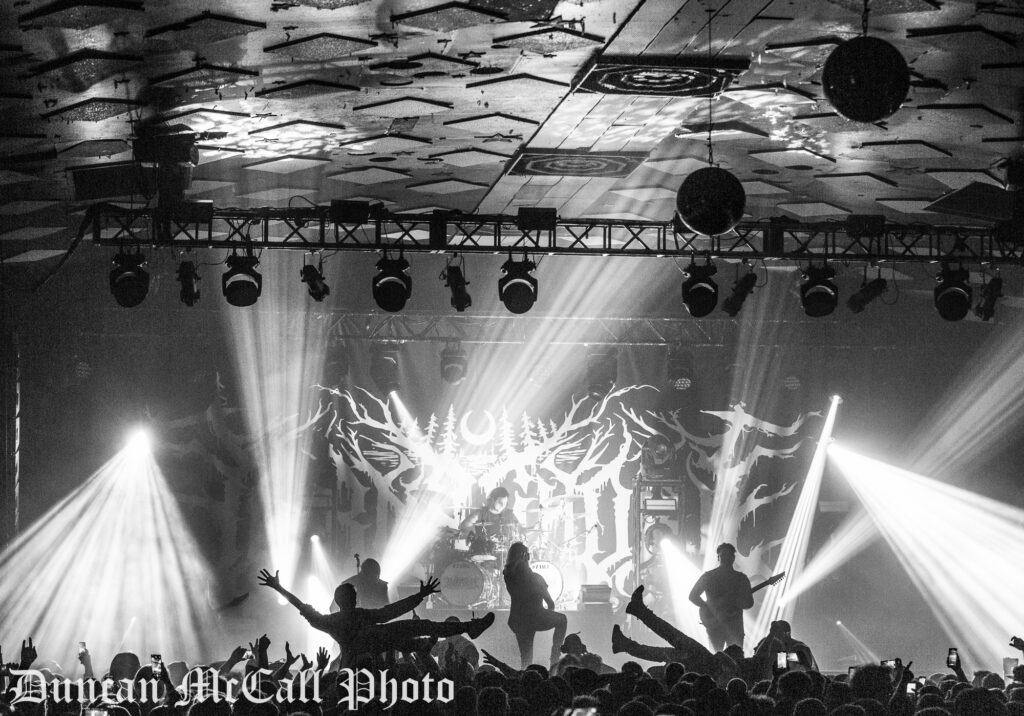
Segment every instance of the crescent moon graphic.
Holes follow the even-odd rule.
[[[466,442],[472,445],[479,446],[489,443],[493,438],[496,431],[496,424],[492,415],[487,411],[482,411],[487,419],[487,426],[485,430],[479,433],[474,433],[469,426],[469,419],[474,411],[468,411],[462,418],[460,422],[460,431],[463,438]]]

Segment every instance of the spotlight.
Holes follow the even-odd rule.
[[[682,301],[690,315],[697,318],[706,316],[712,312],[718,303],[718,286],[711,278],[717,271],[717,267],[708,260],[704,266],[698,266],[693,260],[683,273],[686,278],[681,287]]]
[[[324,279],[322,272],[322,260],[318,267],[308,264],[303,266],[300,273],[302,282],[307,284],[307,288],[310,295],[315,301],[322,302],[326,296],[330,294],[330,290]]]
[[[982,286],[981,293],[981,298],[975,309],[975,315],[983,321],[989,321],[994,315],[994,311],[996,302],[1002,295],[1002,287],[1003,281],[1000,276],[995,276]]]
[[[757,274],[751,271],[740,278],[734,283],[731,295],[723,302],[723,309],[729,316],[734,317],[739,313],[746,299],[756,285],[757,279]]]
[[[314,534],[310,536],[310,542],[314,544],[316,544],[320,542],[320,538],[318,534]]]
[[[374,300],[381,309],[390,312],[397,312],[402,310],[411,295],[412,279],[406,272],[411,264],[401,255],[396,259],[388,258],[386,250],[383,256],[377,263],[378,274],[373,278],[372,288]]]
[[[222,292],[228,303],[235,306],[244,307],[253,305],[261,295],[262,285],[262,276],[254,269],[260,261],[250,253],[244,255],[233,254],[227,258],[228,271],[222,276]]]
[[[659,521],[652,524],[647,528],[644,534],[644,544],[647,549],[652,555],[656,555],[660,554],[663,548],[663,543],[667,541],[671,541],[675,536],[674,530],[666,524]]]
[[[594,349],[587,355],[587,392],[589,397],[596,401],[602,400],[612,389],[617,378],[617,351],[613,349]]]
[[[200,279],[195,263],[191,261],[182,261],[179,265],[177,272],[177,280],[181,284],[180,293],[180,301],[189,307],[194,306],[200,297],[199,283]]]
[[[379,348],[374,352],[370,368],[370,375],[381,391],[386,395],[396,392],[399,387],[398,364],[398,348],[392,345],[387,345]]]
[[[441,353],[440,372],[444,382],[454,385],[461,383],[466,377],[468,366],[468,360],[465,350],[456,345],[446,347]]]
[[[687,351],[680,349],[674,349],[669,353],[667,364],[667,376],[669,384],[677,391],[684,391],[690,389],[694,382],[694,373],[693,356]]]
[[[855,313],[861,313],[869,303],[880,296],[887,290],[887,282],[884,278],[878,277],[870,281],[863,282],[859,290],[848,298],[847,304],[848,308]]]
[[[451,305],[458,312],[463,312],[472,305],[472,300],[466,289],[469,282],[466,279],[464,273],[464,260],[457,265],[450,260],[440,278],[445,282],[445,286],[451,290]]]
[[[813,317],[820,317],[832,314],[838,302],[838,288],[831,280],[835,275],[835,270],[826,265],[819,267],[809,265],[803,274],[803,282],[800,288],[801,303],[807,315]]]
[[[129,435],[126,445],[128,452],[135,456],[143,456],[149,454],[150,450],[150,439],[148,431],[144,428],[135,428]]]
[[[943,262],[941,271],[936,277],[938,284],[934,290],[934,304],[941,317],[948,321],[957,321],[963,319],[967,314],[971,306],[973,292],[969,284],[969,272],[961,267],[952,270],[947,264]]]
[[[538,280],[530,273],[536,269],[536,264],[524,256],[524,260],[518,262],[514,261],[510,255],[509,259],[505,262],[501,268],[503,275],[499,280],[499,296],[502,302],[510,312],[518,314],[525,313],[531,309],[537,299],[538,289]]]
[[[134,307],[139,305],[145,298],[148,292],[149,284],[149,273],[142,267],[146,262],[146,258],[142,253],[137,251],[134,255],[120,252],[113,257],[114,268],[110,271],[109,278],[110,289],[117,303],[124,307]]]
[[[842,622],[839,620],[838,620],[835,622],[837,626],[842,626]]]

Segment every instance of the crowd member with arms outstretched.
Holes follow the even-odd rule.
[[[391,621],[415,608],[428,596],[438,591],[439,581],[435,578],[428,578],[427,583],[421,582],[417,593],[391,604],[375,609],[364,609],[356,606],[357,594],[352,584],[342,584],[335,590],[335,601],[339,608],[338,612],[325,615],[303,602],[281,585],[277,571],[273,574],[265,569],[259,573],[260,584],[276,591],[288,600],[313,627],[325,632],[337,641],[341,649],[341,667],[351,666],[361,654],[376,655],[389,650],[400,651],[417,637],[432,637],[443,638],[465,633],[471,638],[476,638],[494,622],[494,613],[489,613],[478,620],[437,622],[421,619]]]

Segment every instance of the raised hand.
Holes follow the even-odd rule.
[[[36,660],[38,656],[31,637],[29,637],[26,646],[26,641],[23,640],[22,644],[20,668],[24,670],[28,668]]]
[[[1024,639],[1017,636],[1013,636],[1010,641],[1009,645],[1014,648],[1019,650],[1024,651]]]
[[[300,656],[299,654],[301,663],[300,664],[300,671],[307,671],[311,668],[312,664],[303,652]]]
[[[255,647],[256,647],[255,651],[266,653],[268,650],[271,642],[266,633],[256,640]]]
[[[482,663],[494,666],[498,666],[503,663],[495,657],[490,653],[484,649],[480,649],[480,653],[482,654]]]
[[[233,663],[237,663],[243,660],[246,653],[246,648],[242,646],[236,646],[231,653],[229,657],[228,661]],[[250,647],[251,650],[251,644]]]
[[[316,656],[317,662],[317,669],[321,671],[326,670],[330,662],[330,655],[327,649],[322,646],[317,652]]]
[[[435,577],[429,577],[425,584],[421,579],[420,584],[419,596],[423,598],[439,592],[439,580]]]
[[[259,582],[261,586],[265,586],[277,590],[281,589],[281,585],[279,577],[279,570],[272,574],[266,569],[262,569],[258,575]]]

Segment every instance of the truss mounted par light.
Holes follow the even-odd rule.
[[[884,40],[868,36],[869,1],[864,0],[862,16],[862,35],[841,43],[831,53],[825,63],[822,76],[823,91],[829,102],[840,115],[851,120],[864,123],[877,122],[894,114],[905,100],[910,89],[910,73],[905,60],[896,48]]]
[[[403,309],[411,295],[412,280],[407,271],[410,265],[401,252],[398,258],[389,258],[385,249],[382,257],[377,263],[378,274],[373,278],[372,289],[374,300],[381,309],[390,312],[398,312]]]
[[[831,314],[838,304],[838,288],[832,281],[835,275],[835,270],[826,264],[819,267],[809,265],[803,272],[803,282],[800,287],[800,299],[805,312],[809,317],[821,317]]]
[[[450,289],[451,295],[450,303],[457,312],[463,312],[472,305],[472,300],[466,288],[469,282],[466,280],[464,270],[465,264],[464,257],[460,259],[457,255],[450,258],[440,277],[446,287]]]
[[[692,260],[688,267],[683,271],[685,279],[681,286],[682,302],[691,316],[698,318],[706,316],[712,312],[717,305],[719,292],[717,285],[711,277],[717,272],[717,268],[708,257],[704,266],[698,265]]]
[[[988,280],[982,287],[980,300],[975,309],[975,315],[983,321],[987,321],[991,320],[995,312],[995,304],[1002,295],[1002,290],[1003,280],[999,275],[995,275]]]
[[[847,301],[847,305],[850,310],[855,313],[859,313],[863,311],[867,305],[887,291],[887,281],[879,275],[875,279],[868,281],[866,277],[866,268],[865,275],[860,288],[857,292],[850,296]]]
[[[685,391],[691,389],[695,381],[694,359],[690,352],[680,347],[670,349],[666,365],[668,382],[675,391]]]
[[[111,292],[118,304],[124,307],[135,307],[142,303],[148,294],[149,282],[149,273],[143,268],[146,263],[146,258],[141,252],[137,251],[132,254],[120,252],[113,257],[113,267],[109,274],[109,283]]]
[[[934,290],[934,303],[938,312],[943,319],[949,321],[958,321],[963,319],[971,308],[973,292],[969,284],[969,272],[961,266],[954,269],[949,267],[944,261],[941,266],[941,272],[936,275],[937,285]]]
[[[322,272],[323,268],[321,257],[317,267],[311,264],[304,264],[300,273],[302,283],[306,284],[310,296],[317,302],[322,302],[330,293],[329,287],[326,283]]]
[[[460,345],[450,345],[442,349],[440,365],[440,372],[444,381],[449,384],[456,385],[462,382],[466,377],[468,370],[468,360],[466,352]]]
[[[262,276],[254,269],[259,263],[258,258],[253,255],[250,250],[244,255],[233,254],[227,258],[228,271],[222,276],[222,293],[229,304],[240,307],[252,306],[262,294]]]
[[[499,295],[502,302],[511,313],[522,314],[528,312],[533,306],[537,299],[538,291],[538,280],[530,273],[536,269],[536,264],[524,255],[523,261],[514,261],[510,253],[509,259],[501,266],[502,276],[498,281]]]
[[[756,286],[757,280],[757,274],[753,271],[748,271],[734,283],[731,294],[727,297],[723,303],[723,310],[730,316],[735,318],[742,308],[746,299]]]
[[[199,283],[200,279],[196,265],[193,261],[181,261],[177,270],[177,279],[180,284],[180,299],[182,303],[190,307],[195,305],[198,301],[200,297]]]

